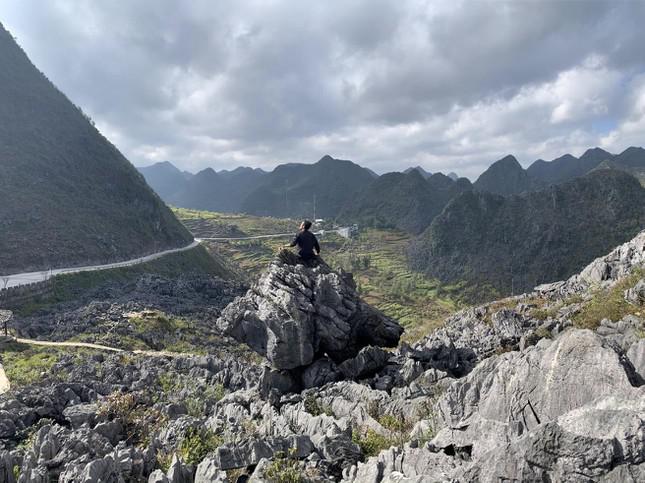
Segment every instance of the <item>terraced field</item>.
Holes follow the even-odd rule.
[[[406,248],[410,237],[401,231],[369,228],[361,231],[357,238],[350,240],[344,239],[336,234],[326,235],[320,239],[323,256],[334,268],[342,268],[353,273],[359,289],[365,299],[388,315],[400,321],[406,328],[405,340],[415,340],[441,324],[444,318],[460,307],[461,286],[447,286],[407,269]],[[194,236],[228,236],[214,233],[243,233],[250,236],[277,233],[295,232],[299,221],[282,219],[203,212],[192,210],[176,209],[175,213],[187,226],[199,227]],[[244,240],[206,243],[207,248],[221,259],[229,260],[236,271],[242,274],[250,281],[259,275],[289,238],[282,239]]]

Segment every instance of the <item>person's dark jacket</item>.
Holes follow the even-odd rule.
[[[315,256],[314,249],[315,249],[317,253],[320,253],[320,247],[317,239],[315,235],[307,230],[305,230],[298,233],[293,240],[290,245],[291,247],[298,246],[299,250],[299,256],[304,259],[310,259]]]

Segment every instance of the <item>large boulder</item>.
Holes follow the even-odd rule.
[[[297,257],[289,252],[283,251],[270,265],[268,269],[245,295],[234,300],[223,312],[217,323],[221,330],[267,358],[274,368],[284,370],[306,367],[325,354],[336,363],[355,357],[364,346],[395,347],[403,331],[399,324],[360,299],[354,282],[350,274],[334,272],[322,259],[311,265],[303,265]]]
[[[541,424],[555,420],[560,416],[602,397],[616,396],[628,399],[637,399],[643,395],[643,390],[632,385],[630,369],[615,348],[596,334],[587,330],[570,330],[554,341],[544,340],[522,353],[513,352],[490,358],[482,362],[466,377],[452,384],[441,399],[439,404],[444,428],[432,442],[439,447],[471,447],[473,456],[477,457],[494,447],[502,445],[512,436],[522,434]]]

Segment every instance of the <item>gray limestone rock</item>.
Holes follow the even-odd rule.
[[[217,468],[217,464],[214,458],[210,457],[206,457],[197,467],[194,483],[227,483],[226,473]]]
[[[70,406],[64,409],[63,414],[66,419],[70,423],[73,428],[78,428],[84,424],[91,424],[95,421],[98,405],[90,403],[92,404],[78,404]]]
[[[14,459],[8,451],[0,451],[0,483],[15,483],[15,478],[13,472],[14,463]]]
[[[256,464],[263,458],[272,458],[276,452],[287,454],[293,451],[294,456],[301,459],[309,455],[313,450],[312,442],[308,436],[292,436],[284,438],[280,437],[275,437],[260,439],[255,438],[247,440],[235,445],[230,444],[226,444],[218,448],[213,455],[213,462],[218,469],[225,470],[237,468],[241,468]]]
[[[183,462],[174,453],[171,463],[170,467],[167,474],[167,478],[169,483],[193,483],[193,472],[191,468],[183,464]]]
[[[267,358],[276,369],[292,369],[310,365],[316,358],[326,354],[337,363],[356,356],[362,348],[369,345],[391,347],[396,346],[403,331],[400,325],[360,299],[351,276],[333,271],[322,261],[311,267],[298,263],[298,258],[288,252],[282,252],[245,296],[237,298],[223,312],[217,323],[220,329]]]
[[[322,357],[314,362],[303,370],[301,379],[303,388],[306,389],[315,387],[319,387],[331,382],[335,382],[341,379],[343,375],[340,371],[338,366],[330,359],[326,357]]]
[[[641,279],[635,286],[625,291],[625,300],[637,306],[645,305],[645,279]]]
[[[148,479],[148,483],[168,483],[168,479],[161,469],[159,469],[154,471],[149,475]]]
[[[347,379],[357,380],[372,375],[384,367],[390,357],[389,353],[378,347],[369,346],[362,349],[356,357],[346,360],[339,365],[339,369]]]
[[[629,360],[633,366],[636,373],[645,381],[645,339],[640,339],[632,344],[632,345],[627,352],[627,356]]]

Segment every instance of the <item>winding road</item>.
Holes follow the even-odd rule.
[[[195,240],[188,245],[180,248],[166,250],[142,257],[130,260],[101,265],[97,265],[57,269],[34,272],[6,275],[0,275],[0,291],[5,288],[9,288],[44,281],[56,275],[77,273],[82,272],[103,270],[130,266],[148,262],[162,257],[171,254],[190,250],[200,244],[200,240]]]
[[[245,240],[264,239],[271,238],[294,237],[294,231],[289,233],[261,235],[241,237],[210,237],[196,238],[197,241],[228,241]],[[347,237],[349,233],[349,228],[340,228],[333,230],[324,230],[313,233],[316,235],[321,236],[332,233],[336,233],[344,237]]]
[[[294,233],[283,233],[281,234],[260,235],[244,237],[220,237],[196,238],[188,245],[184,247],[162,251],[142,257],[125,261],[101,265],[96,265],[56,269],[15,274],[5,275],[0,275],[0,292],[4,289],[35,283],[47,280],[52,277],[63,274],[70,274],[89,271],[105,270],[130,266],[148,262],[170,254],[186,251],[196,247],[203,241],[224,241],[247,240],[262,239],[284,237],[292,237]],[[349,228],[339,228],[341,229],[317,232],[316,235],[323,235],[327,233],[336,233],[342,236],[347,237],[349,233]]]

